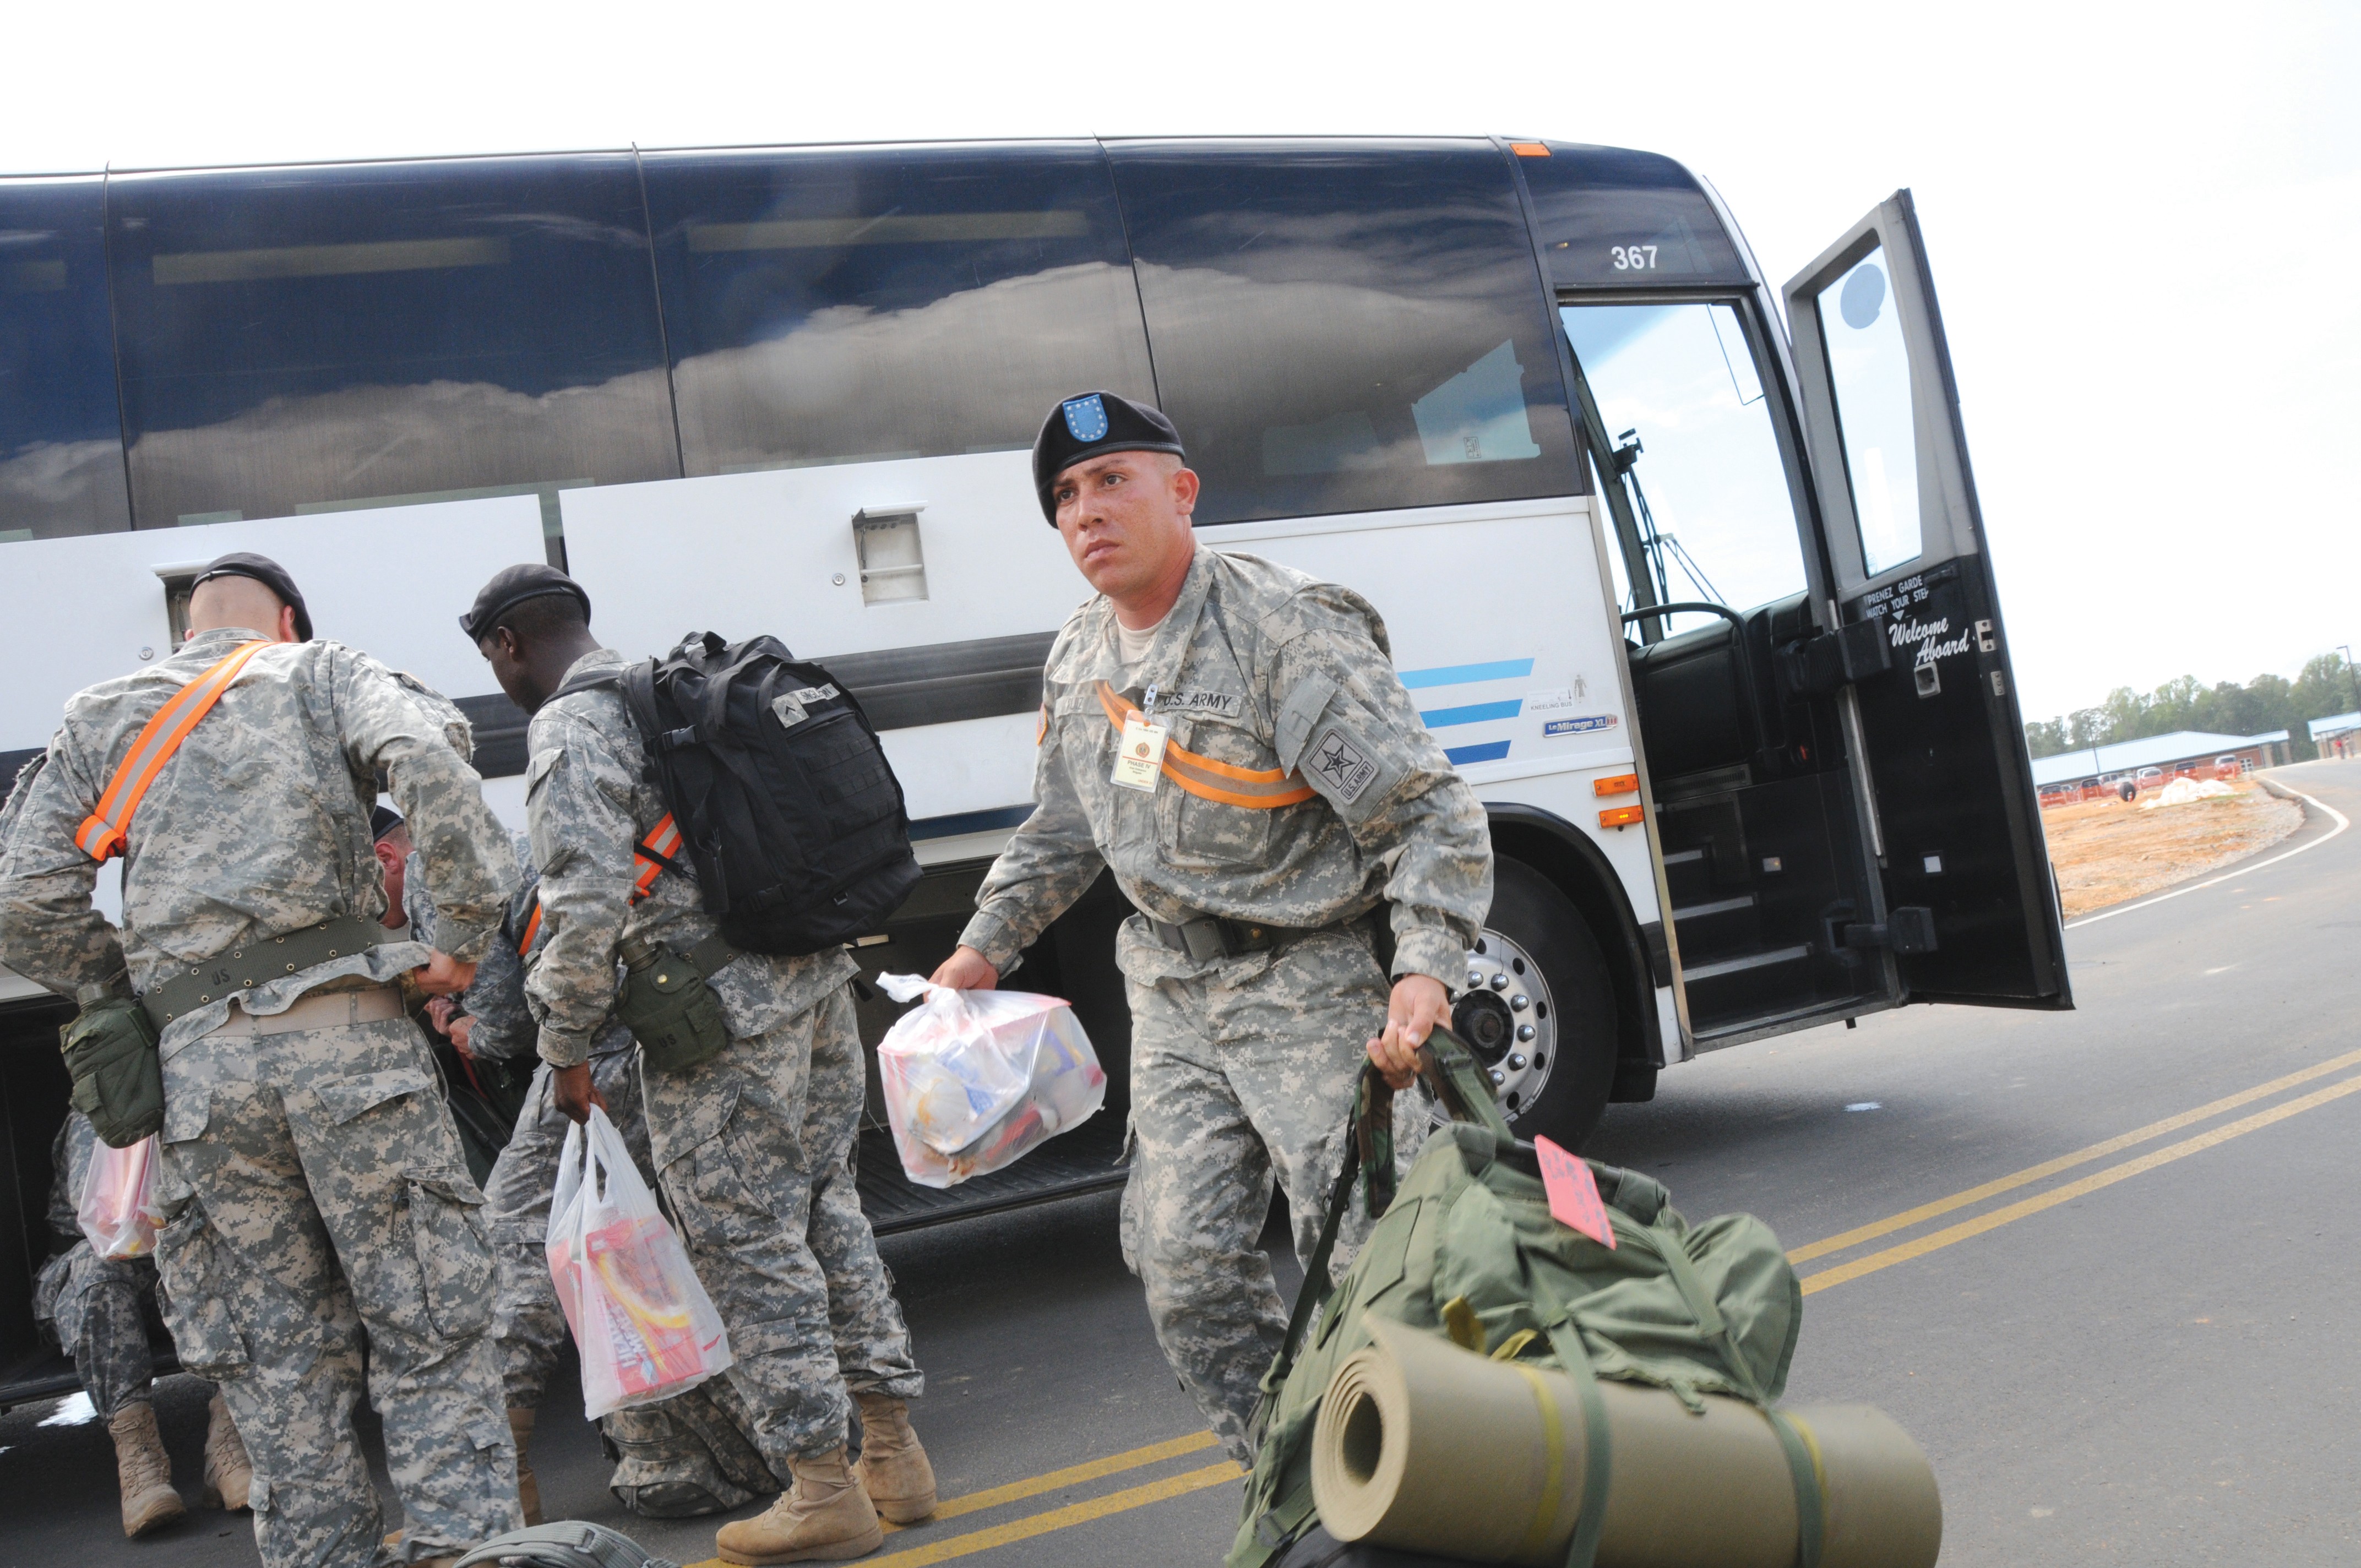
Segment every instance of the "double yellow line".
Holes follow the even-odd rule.
[[[1803,1276],[1803,1291],[1809,1295],[1930,1254],[2361,1091],[2361,1072],[2300,1096],[1918,1237]],[[2361,1067],[2361,1050],[2356,1050],[2018,1171],[1797,1248],[1786,1255],[1796,1266],[1845,1251],[2030,1186],[2345,1070]],[[1233,1462],[1224,1461],[973,1531],[932,1541],[864,1560],[867,1568],[919,1568],[1027,1540],[1241,1478],[1243,1472]],[[952,1519],[1212,1449],[1213,1434],[1200,1431],[941,1502],[933,1519]],[[717,1559],[694,1568],[727,1568]]]
[[[2228,1141],[2361,1090],[2361,1076],[2356,1076],[1933,1233],[1803,1277],[1802,1287],[1806,1296],[1932,1253]],[[2361,1066],[2360,1049],[2263,1083],[2073,1152],[1790,1252],[1789,1262],[1798,1264],[1845,1250],[2063,1173],[2348,1068]]]

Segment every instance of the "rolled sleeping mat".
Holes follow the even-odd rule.
[[[1345,1361],[1329,1386],[1314,1427],[1311,1477],[1320,1521],[1335,1539],[1481,1563],[1561,1568],[1578,1521],[1586,1472],[1586,1427],[1578,1385],[1554,1367],[1488,1359],[1433,1334],[1369,1316],[1374,1344]],[[1767,1415],[1744,1400],[1706,1395],[1701,1416],[1664,1388],[1601,1381],[1611,1461],[1596,1568],[1792,1568],[1799,1552],[1795,1471]],[[1932,1568],[1939,1553],[1942,1508],[1926,1455],[1899,1426],[1871,1406],[1851,1405],[1783,1409],[1815,1460],[1822,1502],[1821,1568]]]

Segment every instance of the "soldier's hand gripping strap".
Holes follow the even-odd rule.
[[[140,731],[105,788],[94,811],[80,825],[74,841],[91,858],[103,862],[124,852],[128,827],[145,794],[190,731],[210,711],[250,658],[270,642],[260,639],[239,646],[171,696]]]
[[[1484,1125],[1502,1146],[1513,1146],[1516,1140],[1470,1047],[1445,1025],[1436,1025],[1418,1052],[1419,1074],[1454,1120]]]
[[[107,997],[87,1004],[60,1032],[62,1056],[72,1083],[71,1100],[73,1107],[88,1117],[101,1140],[115,1148],[129,1147],[159,1130],[165,1119],[158,1032],[139,1003],[129,997]]]

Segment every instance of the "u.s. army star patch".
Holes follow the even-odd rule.
[[[1333,726],[1316,737],[1303,768],[1319,778],[1338,803],[1348,806],[1356,802],[1378,773],[1377,764],[1359,746]]]

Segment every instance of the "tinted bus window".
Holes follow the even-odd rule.
[[[1126,143],[1112,148],[1163,400],[1205,482],[1200,523],[1580,493],[1568,415],[1530,239],[1506,159],[1487,143],[1390,146]]]
[[[1679,163],[1657,154],[1563,143],[1546,143],[1551,155],[1518,159],[1535,206],[1537,230],[1554,282],[1560,286],[1618,285],[1749,281],[1742,260],[1697,181]]]
[[[678,470],[635,164],[628,154],[269,170],[116,178],[112,185],[113,266],[135,515],[142,526],[541,489],[550,517],[556,487],[669,477]]]
[[[685,467],[691,473],[1027,448],[1058,399],[1093,388],[1153,398],[1145,337],[1110,180],[1095,145],[650,154],[644,164],[675,378]]]
[[[118,531],[129,527],[105,280],[103,180],[93,178],[56,181],[0,181],[0,541]]]

